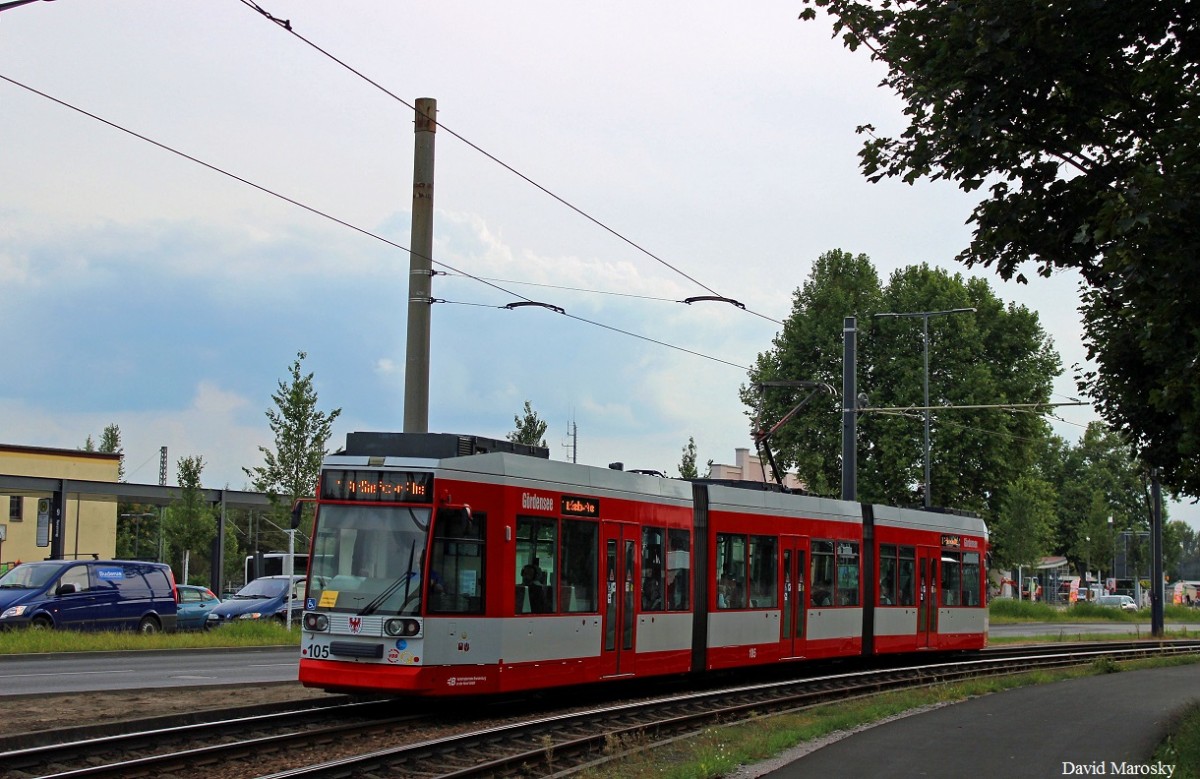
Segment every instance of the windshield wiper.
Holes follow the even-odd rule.
[[[410,557],[407,572],[395,580],[382,592],[360,610],[359,615],[364,616],[374,613],[401,585],[405,585],[405,597],[403,603],[407,603],[409,592],[409,584],[416,573],[412,570],[412,564],[415,551],[415,539],[410,546]]]

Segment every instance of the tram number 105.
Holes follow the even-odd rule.
[[[306,657],[314,659],[327,659],[331,656],[329,644],[310,643],[307,648]]]

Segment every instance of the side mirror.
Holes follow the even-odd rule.
[[[56,595],[63,595],[75,593],[79,591],[78,586],[74,583],[62,583],[56,590]]]
[[[302,520],[303,512],[303,502],[298,501],[292,506],[291,517],[291,529],[294,530],[298,528]]]

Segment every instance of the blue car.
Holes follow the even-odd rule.
[[[0,628],[15,627],[54,628],[80,630],[137,630],[145,634],[176,629],[177,611],[174,576],[169,566],[152,562],[117,560],[85,561],[51,560],[19,564],[0,577]]]
[[[291,597],[292,623],[299,626],[303,610],[305,576],[276,575],[261,577],[253,580],[231,597],[214,606],[209,612],[205,624],[206,628],[212,628],[237,620],[263,620],[274,619],[283,624],[287,622],[289,592]]]
[[[208,587],[194,585],[177,585],[177,630],[196,630],[204,628],[209,612],[222,601]]]

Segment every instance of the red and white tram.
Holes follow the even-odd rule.
[[[351,433],[345,450],[326,458],[321,474],[307,588],[299,678],[304,685],[335,691],[370,691],[423,696],[470,695],[853,655],[982,648],[986,641],[985,570],[987,528],[977,517],[840,501],[771,491],[754,484],[692,482],[547,460],[544,451],[509,442],[442,434]]]

